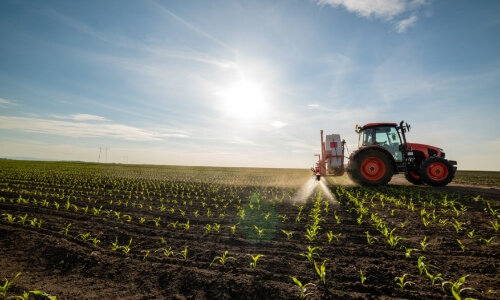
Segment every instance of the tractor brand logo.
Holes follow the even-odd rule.
[[[330,148],[337,148],[338,144],[337,142],[333,141],[331,141],[330,144]]]

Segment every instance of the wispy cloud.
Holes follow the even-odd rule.
[[[405,30],[409,27],[415,26],[414,25],[418,19],[419,18],[415,15],[413,15],[408,18],[400,21],[397,23],[396,28],[397,32],[401,33],[407,31]]]
[[[364,17],[369,17],[373,15],[374,17],[386,19],[391,19],[395,16],[401,13],[405,10],[407,1],[401,0],[319,0],[318,3],[324,5],[322,4],[327,4],[335,7],[339,6],[343,6],[349,11],[357,14]]]
[[[83,137],[98,138],[108,138],[132,141],[160,141],[167,137],[173,137],[182,138],[189,136],[181,133],[165,133],[149,131],[143,129],[122,124],[112,123],[86,123],[81,120],[90,120],[85,117],[77,116],[79,122],[64,121],[35,118],[18,117],[0,116],[0,129],[15,130],[21,131],[64,136],[79,138]]]
[[[419,8],[427,4],[428,0],[317,0],[318,5],[329,5],[333,7],[343,6],[348,11],[356,14],[360,16],[369,18],[372,17],[384,20],[385,21],[393,21],[399,16],[409,12],[414,12]],[[402,20],[396,20],[395,23],[396,30],[400,33],[405,32],[408,27],[414,26],[418,18],[414,13],[411,16]]]
[[[64,116],[54,115],[55,118],[60,119],[66,119],[78,121],[110,121],[104,117],[95,115],[87,114],[72,114],[74,115]]]
[[[17,106],[19,105],[11,101],[1,98],[0,99],[0,107],[6,107]]]

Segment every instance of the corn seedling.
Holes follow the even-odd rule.
[[[366,279],[366,277],[364,275],[362,270],[360,268],[360,281],[362,285],[363,285]]]
[[[370,235],[368,231],[365,232],[366,235],[368,244],[373,244],[376,240],[378,243],[378,239],[377,238]]]
[[[110,243],[112,244],[111,247],[112,251],[115,251],[119,249],[121,247],[118,245],[118,241],[116,237],[115,240],[115,242]]]
[[[409,274],[404,274],[400,277],[395,277],[394,280],[396,283],[403,291],[406,286],[406,285],[410,285],[414,283],[411,281],[406,281],[406,276],[412,276]]]
[[[465,275],[454,282],[452,281],[443,281],[442,284],[442,290],[445,291],[445,286],[450,285],[451,285],[451,290],[452,294],[456,300],[460,300],[462,299],[460,295],[464,290],[474,290],[471,288],[460,288],[465,282],[467,276],[469,275]],[[469,299],[473,299],[471,298],[466,298]]]
[[[97,236],[93,238],[91,238],[91,240],[94,246],[98,246],[96,245],[101,241],[97,238],[99,237]]]
[[[128,245],[121,246],[122,252],[126,254],[128,254],[130,251],[130,246],[132,242],[132,238],[130,238],[129,243]]]
[[[144,253],[143,260],[144,260],[149,256],[150,252],[150,250],[141,250],[143,251],[140,251]]]
[[[214,223],[212,227],[212,229],[216,231],[216,233],[219,233],[220,231],[221,225],[222,224]]]
[[[414,251],[419,251],[418,249],[412,248],[408,248],[404,246],[401,247],[405,249],[405,258],[411,258],[411,252]]]
[[[86,240],[90,239],[91,235],[90,232],[88,232],[86,233],[78,234],[75,238],[81,237],[80,238],[84,241],[88,241]]]
[[[438,273],[434,275],[432,275],[426,268],[425,270],[426,274],[429,278],[431,280],[431,284],[434,285],[435,285],[436,280],[441,280],[442,282],[443,278],[441,276],[440,278],[441,274],[442,273]]]
[[[311,283],[303,284],[295,277],[291,277],[294,282],[298,287],[300,291],[300,298],[304,298],[312,293],[306,293],[307,289],[307,287],[311,285],[313,286],[315,285]]]
[[[467,236],[472,239],[476,236],[475,234],[475,230],[473,230],[469,232],[468,231]]]
[[[181,251],[178,255],[182,256],[185,261],[187,258],[188,251],[188,247],[186,246],[183,251]]]
[[[424,237],[420,243],[422,251],[425,251],[426,248],[430,243],[427,242],[427,238],[425,235]]]
[[[163,254],[167,257],[171,257],[169,256],[174,255],[174,253],[171,249],[173,248],[170,247],[168,248],[161,248],[155,251],[155,252],[162,251],[163,251]]]
[[[235,234],[237,228],[237,225],[235,224],[232,226],[230,226],[231,231],[232,235],[236,235]]]
[[[319,258],[320,258],[319,254],[315,252],[317,251],[315,250],[321,250],[321,248],[317,247],[311,247],[309,246],[307,247],[308,251],[304,253],[301,253],[300,255],[306,258],[309,262],[313,263],[314,262],[314,258],[315,256]]]
[[[494,232],[498,232],[500,228],[500,223],[498,223],[498,220],[495,220],[495,222],[491,222],[494,230],[496,231]]]
[[[404,240],[402,241],[406,240],[406,238],[398,237],[399,236],[394,236],[393,233],[397,228],[393,228],[390,232],[388,237],[387,238],[387,242],[388,242],[390,246],[394,248],[399,242],[399,241]]]
[[[63,230],[65,236],[66,235],[67,236],[69,231],[69,227],[73,224],[69,223]]]
[[[252,259],[252,261],[250,263],[250,267],[252,268],[256,268],[258,259],[261,257],[265,256],[261,254],[254,255],[256,256],[249,254],[248,254]]]
[[[16,218],[14,217],[10,214],[2,214],[2,216],[5,216],[4,220],[6,220],[9,224],[13,224]]]
[[[22,273],[20,272],[18,273],[17,273],[15,277],[11,280],[10,281],[6,278],[5,277],[5,282],[3,286],[0,286],[0,296],[1,296],[5,297],[7,292],[7,291],[13,283],[13,281]]]
[[[231,257],[228,256],[229,252],[228,250],[227,250],[223,252],[221,256],[216,256],[210,264],[210,267],[216,261],[218,261],[222,266],[226,266],[225,265],[229,259],[231,259],[235,260],[235,258]]]
[[[257,232],[259,237],[262,237],[264,230],[265,229],[262,229],[258,228],[255,224],[254,227]]]
[[[18,217],[19,219],[18,223],[21,223],[23,226],[26,220],[27,220],[28,214],[25,214],[25,215],[21,217],[21,216]]]
[[[326,269],[325,262],[328,260],[324,260],[321,266],[318,266],[316,262],[317,261],[314,261],[314,265],[316,272],[320,278],[324,285],[326,285]]]
[[[465,252],[466,248],[467,249],[465,245],[458,239],[457,240],[457,241],[459,245],[463,252]]]
[[[424,270],[425,271],[427,272],[427,267],[430,267],[437,268],[436,266],[424,263],[425,256],[421,256],[418,258],[417,265],[417,266],[419,270],[420,274],[422,274]]]
[[[281,231],[286,235],[288,240],[290,240],[292,238],[293,232],[288,231],[284,230]]]
[[[495,237],[494,235],[493,237],[492,237],[488,239],[484,238],[480,238],[480,242],[481,241],[487,246],[492,246],[493,244],[492,242]]]
[[[463,226],[465,223],[459,221],[455,219],[453,219],[453,224],[452,224],[458,234],[461,230],[465,230],[465,228]]]

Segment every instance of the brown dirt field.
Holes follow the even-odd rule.
[[[445,187],[411,186],[400,176],[395,176],[387,187],[361,188],[342,182],[343,190],[338,188],[339,182],[323,181],[335,198],[321,201],[320,208],[321,223],[318,236],[311,242],[304,235],[312,223],[311,214],[314,210],[314,201],[321,184],[315,183],[313,194],[295,205],[292,200],[272,201],[270,189],[250,185],[213,189],[207,182],[197,186],[205,192],[207,206],[198,200],[184,206],[180,196],[165,196],[167,209],[161,210],[158,194],[144,197],[142,208],[116,204],[125,192],[85,194],[92,182],[76,188],[69,198],[76,207],[64,208],[67,198],[61,198],[62,191],[71,194],[62,185],[46,194],[29,192],[48,185],[44,182],[14,180],[0,174],[0,216],[0,279],[11,278],[22,272],[8,291],[7,296],[19,295],[28,290],[41,290],[60,299],[299,299],[300,291],[290,277],[295,276],[303,283],[314,283],[307,290],[307,299],[453,299],[449,284],[443,290],[439,279],[434,286],[427,275],[418,273],[417,258],[424,256],[428,271],[434,275],[440,273],[444,281],[457,281],[461,276],[469,275],[461,288],[473,288],[462,291],[461,296],[482,299],[500,299],[500,233],[492,228],[492,222],[499,219],[487,210],[487,200],[493,210],[500,209],[500,189],[494,188],[451,184]],[[370,219],[371,213],[382,217],[390,229],[396,228],[395,235],[405,238],[392,248]],[[319,247],[315,261],[326,265],[326,284],[322,283],[312,264],[303,257],[309,247]],[[364,199],[369,212],[361,224],[357,222],[358,216],[345,191]],[[223,205],[232,197],[242,199],[241,206],[246,212],[244,220],[237,214],[239,210],[232,203],[223,211],[209,200],[216,198],[215,204]],[[395,277],[404,275],[410,283],[402,289],[396,285]],[[296,195],[299,191],[284,186],[277,195]],[[224,266],[214,259],[227,250],[229,258]],[[251,256],[262,253],[256,268],[250,268]],[[445,200],[456,200],[455,207],[465,209],[462,213],[453,211]],[[330,231],[341,236],[329,244],[326,233]],[[40,228],[29,223],[34,218],[44,220]],[[452,224],[459,221],[465,228],[457,233]],[[298,206],[303,204],[302,219],[297,223]],[[366,232],[379,240],[371,244],[367,242]],[[425,235],[429,244],[424,252],[420,243]],[[415,208],[414,212],[406,208],[411,197]],[[414,248],[409,257],[405,257],[405,248]],[[17,218],[13,223],[8,222],[7,214]],[[467,250],[462,251],[456,240],[461,241]],[[110,248],[115,241],[119,247],[115,252]],[[405,204],[394,202],[389,199],[404,199]],[[179,254],[187,247],[186,260]],[[293,232],[289,240],[282,230]],[[173,251],[174,255],[166,257],[165,249]],[[360,269],[367,279],[361,284]],[[30,200],[28,204],[22,204],[19,197]],[[51,204],[59,201],[61,206],[58,210]],[[42,198],[51,203],[47,206],[41,205]],[[265,229],[260,237],[255,227]],[[472,239],[466,234],[473,230],[476,234]],[[207,207],[212,208],[213,215],[207,215]],[[20,218],[27,214],[27,219],[23,225]],[[430,222],[423,226],[422,215]],[[238,225],[234,235],[229,228]],[[189,218],[189,229],[182,228]],[[131,240],[130,251],[126,253],[126,246]],[[70,224],[67,236],[63,228]],[[102,206],[98,215],[93,209]],[[207,234],[207,224],[211,224],[211,231]],[[493,237],[488,247],[485,240]],[[100,240],[95,246],[91,238]],[[219,223],[221,232],[214,230]]]

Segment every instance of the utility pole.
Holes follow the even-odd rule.
[[[105,152],[106,154],[106,164],[108,159],[107,153],[108,149],[106,146],[106,148],[100,147],[99,150],[100,150],[99,153],[98,164],[100,161],[101,153],[103,149],[107,152]]]

